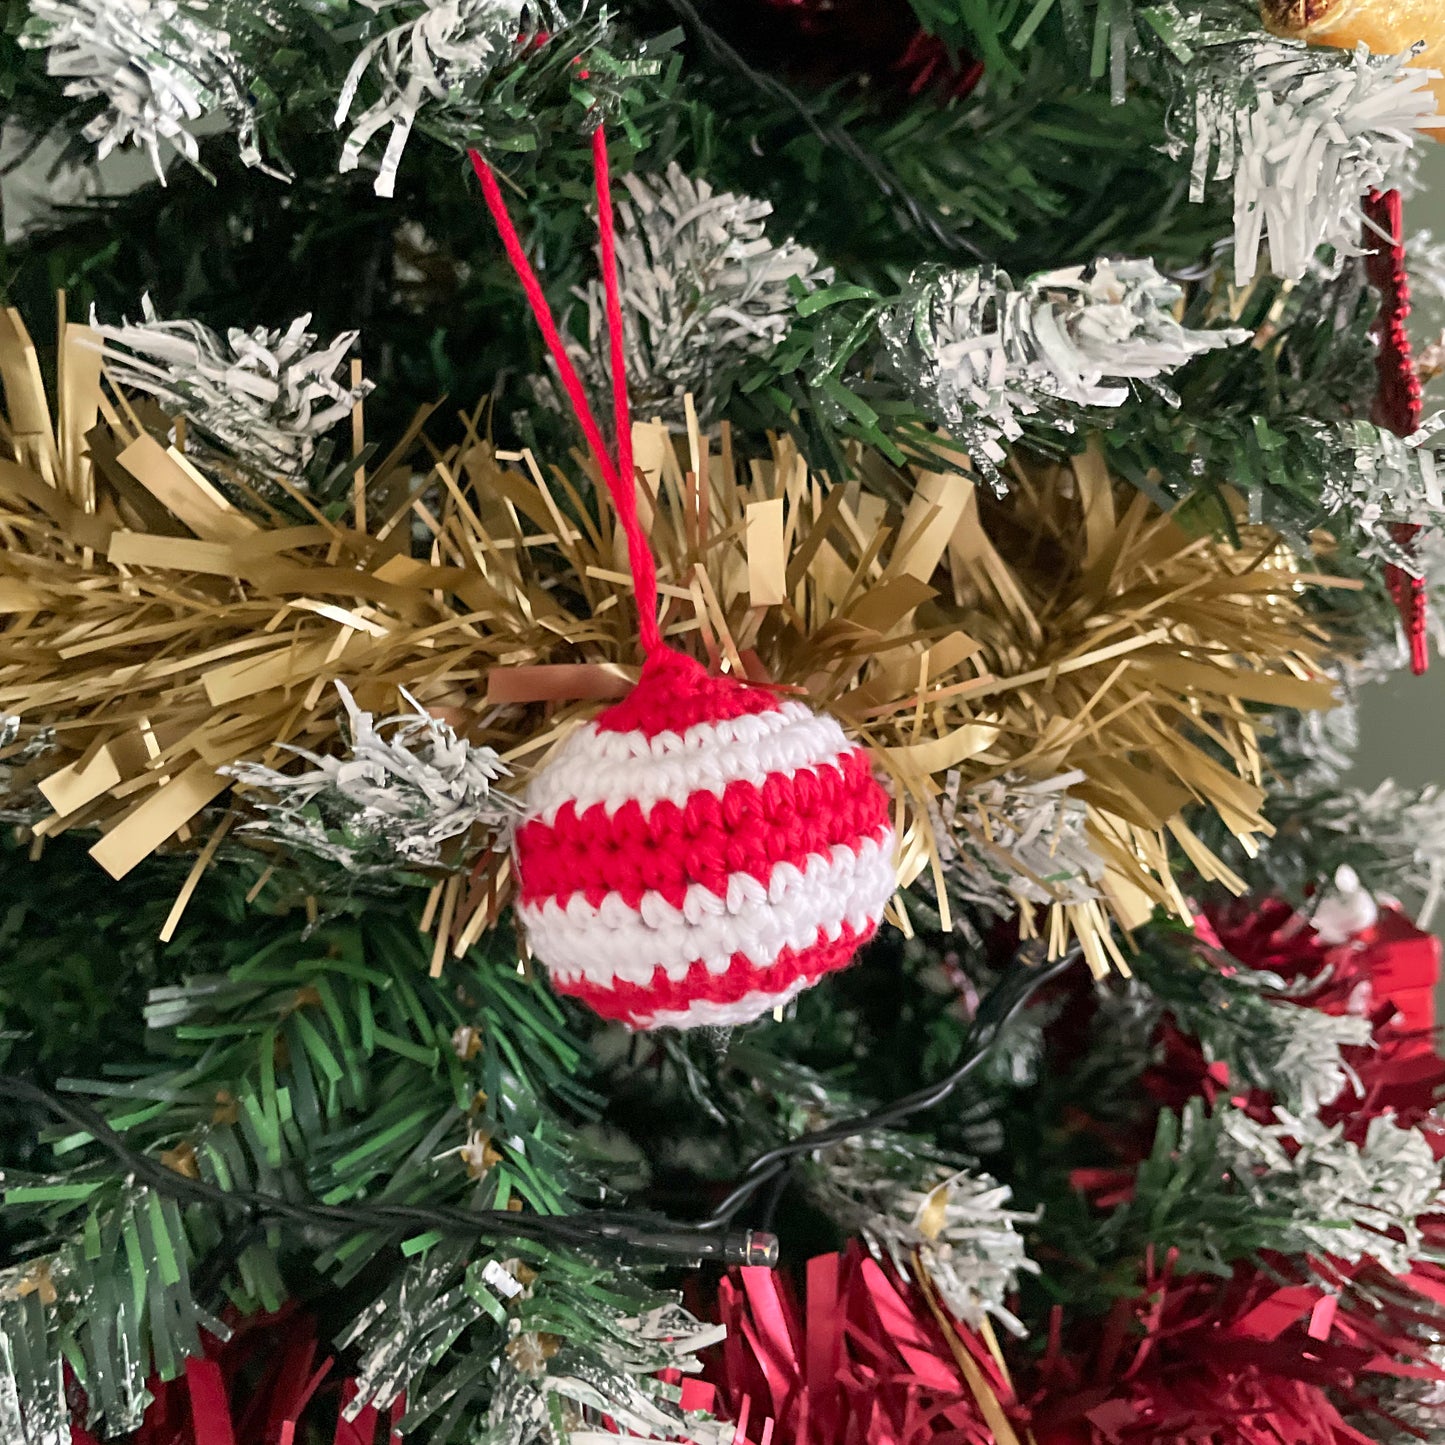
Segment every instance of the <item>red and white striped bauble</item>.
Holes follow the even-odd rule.
[[[866,751],[849,743],[836,721],[766,689],[708,673],[698,662],[665,648],[652,653],[629,696],[574,732],[530,785],[515,848],[520,893],[517,912],[534,955],[546,965],[555,988],[636,1029],[737,1024],[758,1017],[849,961],[874,932],[896,884],[888,796],[873,776]]]

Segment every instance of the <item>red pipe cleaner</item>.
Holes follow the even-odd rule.
[[[1421,385],[1413,363],[1406,321],[1410,311],[1410,297],[1403,235],[1402,202],[1399,191],[1371,192],[1365,204],[1366,276],[1381,294],[1376,360],[1378,383],[1372,415],[1375,423],[1404,438],[1418,429],[1422,410]],[[1427,597],[1425,580],[1394,564],[1386,565],[1386,582],[1408,636],[1412,673],[1422,676],[1428,669]],[[1391,528],[1395,540],[1408,554],[1421,528],[1417,524],[1400,523]]]
[[[579,424],[596,457],[625,535],[639,613],[639,642],[649,658],[663,646],[658,621],[658,592],[654,559],[639,521],[624,359],[624,334],[615,255],[615,234],[605,136],[600,124],[593,133],[593,151],[599,209],[598,222],[607,313],[617,448],[616,458],[609,452],[582,383],[566,351],[542,287],[522,245],[503,198],[494,171],[477,150],[468,152],[507,256],[521,284]]]

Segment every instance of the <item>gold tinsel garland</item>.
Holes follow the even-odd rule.
[[[54,738],[32,778],[51,809],[34,833],[100,832],[91,854],[115,877],[178,842],[202,850],[195,877],[247,799],[229,789],[218,769],[244,760],[285,767],[292,744],[323,754],[342,747],[334,683],[343,682],[368,711],[395,711],[402,689],[507,760],[519,789],[569,730],[635,677],[635,617],[624,553],[600,487],[579,491],[583,460],[570,473],[494,447],[469,418],[464,440],[416,472],[414,435],[357,483],[352,505],[333,515],[293,492],[289,517],[258,495],[246,472],[206,474],[106,383],[97,339],[84,326],[63,327],[54,422],[32,344],[14,312],[0,319],[0,367],[7,403],[0,468],[0,711],[21,717],[19,748],[48,729]],[[1131,927],[1157,906],[1188,913],[1167,861],[1171,838],[1202,876],[1236,882],[1185,822],[1192,805],[1210,807],[1247,846],[1266,831],[1253,705],[1330,706],[1320,637],[1299,602],[1306,578],[1272,535],[1250,534],[1239,548],[1190,531],[1108,476],[1095,449],[1060,467],[1013,457],[1010,495],[995,501],[961,472],[899,471],[863,454],[857,481],[837,486],[811,473],[789,439],[774,439],[767,458],[735,458],[726,428],[717,439],[638,424],[639,497],[658,558],[667,636],[713,664],[805,694],[869,746],[896,799],[900,889],[929,873],[946,916],[942,871],[953,828],[977,848],[994,848],[988,808],[970,804],[972,789],[994,778],[1081,775],[1070,792],[1087,806],[1089,839],[1105,866],[1097,900],[1054,902],[1042,923],[1053,953],[1077,936],[1096,971],[1122,962],[1107,916]],[[509,893],[508,855],[487,851],[473,872],[439,880],[427,916],[459,952],[496,918]],[[909,927],[901,891],[890,916]]]

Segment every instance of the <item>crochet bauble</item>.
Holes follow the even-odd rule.
[[[873,775],[867,753],[849,742],[836,721],[768,689],[710,673],[687,657],[663,647],[650,656],[632,693],[571,734],[530,786],[514,844],[520,892],[517,913],[533,953],[547,967],[554,988],[635,1029],[739,1024],[760,1016],[849,962],[876,929],[896,884],[888,796]]]

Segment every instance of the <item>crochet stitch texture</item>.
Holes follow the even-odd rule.
[[[876,929],[896,883],[887,794],[873,776],[866,753],[850,744],[836,721],[735,678],[711,676],[698,662],[664,647],[650,655],[633,693],[572,734],[526,794],[528,815],[515,837],[520,919],[555,988],[634,1028],[735,1024],[756,1018],[847,963]]]

